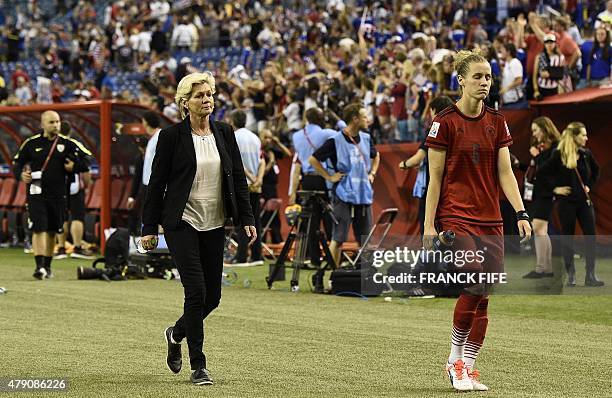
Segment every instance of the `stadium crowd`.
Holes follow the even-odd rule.
[[[458,99],[459,87],[451,64],[456,50],[477,48],[491,62],[495,79],[487,103],[495,108],[527,108],[527,101],[587,87],[609,85],[611,72],[610,31],[612,20],[612,1],[466,1],[462,8],[452,1],[376,2],[343,2],[257,1],[211,2],[183,0],[146,2],[133,0],[107,2],[57,1],[43,10],[41,1],[29,0],[25,9],[18,6],[12,15],[6,8],[1,14],[2,34],[0,57],[9,64],[0,83],[0,98],[5,105],[22,105],[38,102],[60,102],[107,98],[140,103],[158,109],[174,120],[180,118],[173,100],[177,82],[188,72],[212,70],[218,83],[216,119],[227,119],[228,111],[241,108],[247,115],[247,125],[253,132],[268,128],[288,144],[290,133],[303,127],[303,112],[316,105],[325,111],[328,123],[332,126],[345,105],[359,101],[366,109],[372,125],[370,130],[376,142],[419,141],[426,126],[430,101],[441,94]],[[202,48],[240,48],[238,60],[230,64],[224,57],[197,57]],[[40,64],[39,76],[29,73],[22,63],[34,59]],[[136,90],[124,83],[125,75],[139,84]]]

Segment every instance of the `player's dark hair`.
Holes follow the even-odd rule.
[[[324,117],[323,111],[319,108],[317,107],[312,107],[307,110],[306,109],[305,115],[306,121],[311,124],[314,124],[319,126],[323,126],[325,122]]]
[[[64,135],[68,135],[70,132],[72,128],[71,124],[67,121],[62,121],[60,125],[60,134]]]
[[[431,101],[430,105],[430,109],[431,109],[437,114],[439,113],[448,107],[453,105],[453,101],[447,96],[438,96]]]
[[[160,119],[157,113],[150,111],[148,111],[143,114],[142,118],[145,120],[149,127],[154,128],[159,128],[160,126]]]
[[[512,43],[504,43],[503,45],[506,50],[510,55],[512,58],[516,58],[517,56],[517,51],[516,46]]]
[[[230,119],[232,124],[235,128],[244,128],[246,124],[246,120],[247,118],[245,112],[241,110],[237,109],[233,111],[232,111],[230,115]]]
[[[350,124],[352,120],[356,117],[359,117],[359,114],[362,107],[361,104],[357,103],[353,103],[346,106],[343,110],[343,117],[344,121],[348,124]]]

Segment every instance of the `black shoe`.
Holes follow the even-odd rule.
[[[33,277],[39,280],[41,280],[45,278],[47,274],[45,269],[43,268],[39,268],[33,273]]]
[[[86,259],[87,260],[94,259],[95,257],[91,251],[84,249],[80,247],[74,247],[73,251],[70,255],[70,258]]]
[[[59,260],[68,258],[65,247],[60,247],[57,251],[57,252],[53,257],[54,260]]]
[[[585,279],[585,287],[600,287],[605,285],[605,283],[604,282],[599,280],[597,276],[595,274],[594,269],[590,270],[587,270],[586,276]]]
[[[208,370],[204,368],[201,368],[194,371],[191,376],[191,382],[196,385],[212,385],[213,381]]]
[[[166,328],[164,333],[165,339],[167,343],[167,358],[166,363],[169,370],[176,374],[180,372],[182,365],[182,358],[181,345],[173,343],[171,339],[173,327]]]
[[[54,278],[54,275],[51,269],[49,268],[45,268],[46,273],[45,277],[46,279],[50,279]]]
[[[552,272],[545,272],[542,277],[554,277],[554,273]]]
[[[545,273],[541,272],[538,272],[534,270],[522,276],[523,279],[539,279],[545,277]]]

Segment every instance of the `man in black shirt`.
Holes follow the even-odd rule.
[[[40,279],[51,276],[51,262],[54,249],[56,233],[62,233],[65,214],[67,178],[69,174],[87,171],[88,166],[78,154],[78,148],[74,141],[66,137],[59,135],[60,127],[60,115],[53,111],[45,111],[40,118],[43,131],[25,140],[14,158],[14,175],[27,184],[27,206],[29,214],[29,226],[33,233],[32,242],[36,265],[34,277]]]

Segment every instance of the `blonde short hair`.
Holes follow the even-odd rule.
[[[215,79],[211,72],[205,72],[203,73],[192,73],[183,77],[178,84],[175,96],[175,102],[183,119],[187,118],[188,112],[185,103],[190,99],[194,85],[206,83],[211,87],[213,94],[216,92],[215,85]]]

